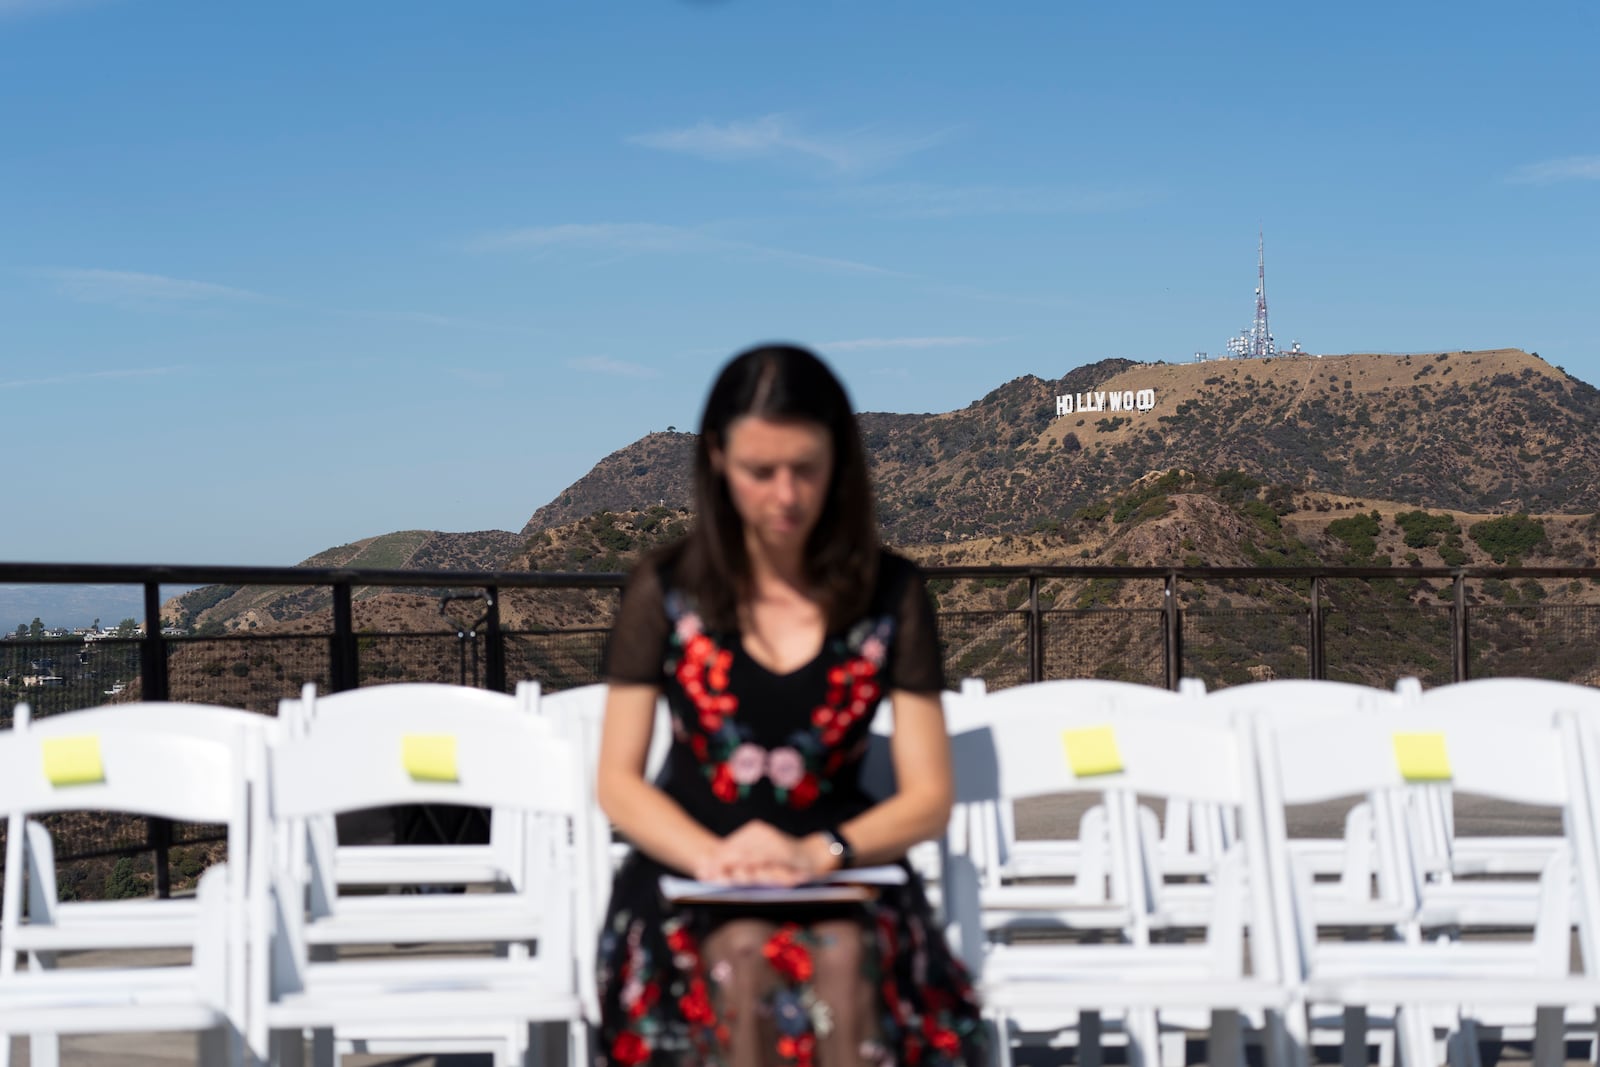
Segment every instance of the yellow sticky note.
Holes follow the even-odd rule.
[[[453,735],[433,735],[409,734],[402,737],[402,754],[403,766],[412,779],[418,781],[455,782],[459,780],[457,766],[457,738]]]
[[[1396,759],[1402,777],[1409,781],[1446,781],[1453,778],[1444,735],[1440,733],[1394,733],[1393,742]]]
[[[1069,765],[1074,775],[1081,778],[1120,772],[1124,767],[1113,728],[1109,725],[1063,731],[1062,737]]]
[[[75,736],[43,739],[41,745],[45,776],[52,786],[59,787],[99,783],[105,780],[99,740],[97,735]]]

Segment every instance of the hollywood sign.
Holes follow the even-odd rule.
[[[1149,411],[1155,406],[1155,391],[1151,389],[1119,391],[1097,391],[1056,396],[1056,416],[1068,415],[1075,412],[1132,411]]]

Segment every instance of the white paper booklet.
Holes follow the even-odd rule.
[[[875,887],[901,885],[907,881],[905,868],[895,865],[883,865],[837,871],[811,882],[792,887],[711,883],[663,874],[660,880],[660,891],[669,902],[691,901],[734,904],[850,902],[871,899]]]

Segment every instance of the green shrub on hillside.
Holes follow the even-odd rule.
[[[1449,515],[1434,515],[1422,510],[1399,513],[1394,519],[1404,534],[1404,543],[1411,548],[1433,547],[1439,544],[1442,536],[1459,533],[1459,526]]]
[[[1379,514],[1372,512],[1334,520],[1327,525],[1327,533],[1345,542],[1349,549],[1348,556],[1353,561],[1365,561],[1370,559],[1376,551],[1376,538],[1380,531]]]
[[[1475,523],[1468,531],[1473,540],[1496,562],[1516,566],[1523,557],[1547,542],[1543,523],[1519,512],[1513,515]]]

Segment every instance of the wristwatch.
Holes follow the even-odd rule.
[[[834,828],[825,828],[819,832],[827,840],[829,853],[835,860],[839,869],[845,869],[854,866],[855,860],[855,853],[853,848],[838,830]]]

